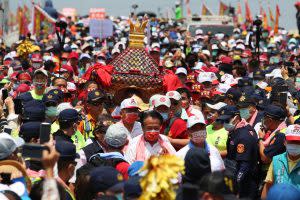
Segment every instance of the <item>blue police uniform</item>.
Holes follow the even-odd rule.
[[[227,143],[227,158],[231,163],[235,163],[234,170],[233,172],[236,176],[236,180],[238,184],[239,192],[239,197],[246,197],[255,198],[257,194],[257,182],[255,176],[257,169],[258,154],[257,135],[253,128],[249,125],[237,128],[229,132]],[[218,120],[228,123],[230,119],[239,114],[239,110],[234,106],[225,106],[221,111],[221,115]],[[229,162],[225,162],[225,164]]]
[[[61,122],[75,122],[79,121],[80,117],[79,118],[79,113],[74,109],[66,109],[62,111],[61,111],[58,117],[58,121]],[[54,139],[56,142],[59,141],[64,141],[68,142],[73,143],[73,140],[70,138],[72,137],[65,134],[64,134],[63,130],[59,129],[58,131],[53,134]],[[75,135],[75,132],[74,133]]]

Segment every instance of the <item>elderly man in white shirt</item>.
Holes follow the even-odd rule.
[[[206,124],[204,119],[203,117],[195,116],[190,116],[188,120],[188,131],[191,139],[190,140],[189,144],[184,147],[177,152],[176,155],[181,158],[184,159],[187,153],[190,148],[203,148],[208,152],[210,159],[211,167],[211,171],[217,171],[224,170],[225,168],[224,163],[219,152],[214,146],[210,145],[206,142],[206,127],[205,129]]]
[[[130,133],[128,136],[129,141],[139,135],[143,134],[143,129],[142,131],[141,123],[137,121],[139,118],[139,109],[137,101],[133,98],[129,98],[122,101],[120,106],[121,112],[121,121],[119,122],[118,123],[125,127],[129,132]]]
[[[161,126],[163,122],[162,116],[156,111],[154,110],[143,113],[141,120],[143,128],[144,134],[136,137],[131,140],[125,152],[125,158],[130,164],[136,161],[143,161],[147,160],[150,156],[154,155],[171,154],[175,154],[176,152],[166,136],[159,134]]]

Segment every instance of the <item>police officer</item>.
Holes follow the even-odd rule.
[[[238,109],[239,107],[240,117],[244,119],[254,128],[254,126],[262,120],[263,116],[263,112],[259,112],[256,108],[256,102],[248,95],[242,95],[240,98],[238,103],[237,104]]]
[[[284,143],[285,139],[285,134],[281,132],[281,128],[282,129],[286,127],[285,120],[286,115],[284,110],[279,106],[271,104],[266,107],[264,111],[264,116],[260,128],[258,132],[259,138],[259,150],[260,160],[259,175],[261,187],[267,174],[268,169],[273,157],[282,153],[286,150]]]
[[[226,106],[221,109],[221,114],[218,120],[224,123],[224,127],[229,133],[227,144],[227,163],[225,160],[225,164],[227,168],[231,168],[233,173],[236,175],[236,180],[238,184],[239,188],[239,197],[246,197],[255,198],[256,196],[257,186],[255,178],[255,175],[257,167],[257,155],[258,151],[257,142],[257,136],[254,130],[245,120],[240,117],[238,108],[234,106]],[[232,165],[228,166],[230,162]]]
[[[230,90],[229,88],[225,95],[226,97],[224,101],[224,103],[228,104],[229,105],[236,105],[236,104],[239,100],[239,99],[241,96],[242,95],[241,92],[234,88],[230,88]]]
[[[76,162],[75,159],[80,157],[79,156],[76,152],[76,148],[74,144],[70,143],[71,142],[60,140],[62,141],[56,141],[55,147],[57,151],[58,151],[60,155],[57,164],[58,175],[56,179],[63,187],[65,189],[66,193],[65,199],[68,200],[75,200],[74,194],[71,191],[69,187],[69,182],[70,178],[74,175],[75,171]]]
[[[52,123],[56,120],[57,114],[57,108],[58,104],[60,104],[63,100],[64,95],[62,91],[57,89],[52,89],[44,95],[43,100],[44,103],[46,107],[46,113],[45,111],[46,117],[46,121],[50,123]]]
[[[79,113],[74,109],[66,109],[62,111],[61,111],[58,117],[58,121],[59,123],[60,129],[53,134],[54,139],[56,142],[61,141],[66,141],[72,143],[73,143],[73,140],[71,138],[75,133],[77,130],[78,123],[80,119]]]
[[[274,156],[282,153],[286,151],[284,143],[285,137],[284,133],[281,132],[282,129],[286,128],[286,125],[285,120],[286,116],[285,112],[281,107],[276,105],[271,104],[266,107],[264,111],[265,113],[263,118],[262,121],[260,130],[258,131],[259,139],[259,149],[261,161],[266,164],[269,164]]]
[[[105,95],[99,90],[94,90],[89,92],[87,97],[86,108],[87,114],[84,118],[80,123],[78,127],[78,129],[83,135],[85,139],[86,140],[91,137],[93,137],[93,129],[94,129],[99,116],[102,113],[103,109],[103,103],[105,99]]]

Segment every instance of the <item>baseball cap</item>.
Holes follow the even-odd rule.
[[[130,177],[124,184],[124,198],[127,199],[134,199],[139,198],[142,193],[142,189],[140,185],[140,181],[141,177],[137,176],[132,176],[134,177]]]
[[[205,192],[209,192],[210,194],[223,197],[224,200],[234,200],[238,198],[234,195],[235,190],[236,190],[234,182],[233,177],[225,174],[227,172],[218,171],[208,174],[204,175],[197,185],[198,185],[200,190]]]
[[[202,35],[203,34],[203,30],[201,29],[197,29],[195,32],[196,35]]]
[[[206,105],[210,108],[214,110],[219,110],[228,104],[221,102],[217,102],[219,103],[213,104],[206,103]]]
[[[264,110],[265,116],[270,117],[270,118],[282,121],[283,120],[287,117],[286,116],[284,109],[283,109],[279,106],[272,104],[268,105]]]
[[[143,161],[137,161],[133,162],[129,167],[128,170],[128,174],[129,176],[133,176],[138,175],[139,170],[143,167],[144,163]]]
[[[187,70],[185,68],[181,67],[179,68],[177,68],[175,73],[176,75],[179,74],[183,74],[187,75]]]
[[[81,118],[80,117],[79,114],[77,110],[70,108],[72,109],[66,109],[60,112],[58,116],[58,121],[63,122],[74,121],[72,122],[77,121]]]
[[[218,120],[220,120],[225,121],[230,119],[234,116],[239,114],[239,111],[237,107],[235,106],[225,105],[227,106],[222,107],[220,111],[220,117],[219,115]]]
[[[38,69],[34,72],[34,76],[36,76],[38,74],[42,74],[46,76],[47,78],[48,76],[48,72],[44,69]]]
[[[50,89],[52,90],[48,91],[46,95],[50,95],[49,94],[53,96],[55,99],[55,100],[59,101],[59,102],[63,100],[64,96],[64,95],[63,91],[55,88],[56,89]]]
[[[179,92],[175,91],[170,91],[166,93],[166,98],[167,96],[170,100],[173,99],[177,101],[181,100],[181,96]]]
[[[228,88],[228,92],[227,90],[225,97],[237,102],[241,96],[242,95],[241,92],[234,88],[230,88],[229,90]]]
[[[19,135],[26,141],[30,140],[32,138],[39,138],[40,130],[40,128],[41,122],[25,122],[27,123],[23,123],[20,128]]]
[[[238,107],[241,108],[245,108],[251,105],[255,105],[255,101],[254,103],[253,99],[249,98],[251,97],[247,95],[242,95],[239,100],[237,104]]]
[[[36,100],[32,100],[25,103],[23,109],[24,107],[24,112],[23,119],[29,121],[43,121],[45,118],[45,112],[46,108],[43,102]]]
[[[266,200],[279,200],[283,199],[288,200],[299,200],[300,198],[300,191],[298,188],[291,184],[285,183],[279,183],[281,184],[276,184],[271,187],[267,195],[267,196]]]
[[[285,137],[286,135],[286,140],[289,141],[300,141],[300,125],[296,124],[292,125],[289,125],[286,130]]]
[[[90,180],[89,182],[93,193],[104,192],[108,190],[119,191],[117,190],[121,191],[123,188],[124,184],[123,180],[123,176],[114,168],[110,166],[100,166],[102,167],[97,167],[91,170],[90,175]]]
[[[0,133],[0,160],[2,160],[6,158],[12,154],[17,148],[17,145],[15,141],[12,136],[6,133]]]
[[[33,54],[31,58],[32,62],[42,62],[43,60],[42,61],[42,56],[39,54]]]
[[[217,79],[217,78],[215,74],[216,73],[210,72],[203,72],[199,73],[199,74],[197,78],[197,80],[199,83],[208,82],[214,82],[212,81]]]
[[[162,95],[158,95],[156,96],[151,100],[151,104],[153,107],[157,107],[162,106],[162,105],[167,107],[170,108],[171,104],[171,103],[170,99],[166,96]]]
[[[76,152],[76,147],[73,143],[66,141],[57,141],[55,145],[56,150],[58,151],[60,155],[59,159],[62,160],[76,160],[74,159],[79,158],[79,156]]]
[[[64,103],[60,103],[57,107],[57,114],[61,114],[59,113],[62,112],[64,110],[69,109],[73,109],[73,106],[68,102],[62,102]]]
[[[89,92],[88,93],[87,101],[90,103],[97,102],[100,100],[104,99],[106,97],[102,94],[104,93],[99,90],[94,90]]]
[[[202,114],[202,116],[194,116],[196,115],[189,117],[187,121],[188,128],[190,128],[195,125],[198,124],[203,124],[207,125],[206,124],[205,120]]]
[[[32,80],[30,74],[28,72],[24,72],[17,75],[18,80],[23,80],[30,81],[31,83]]]
[[[112,147],[118,148],[123,146],[126,144],[127,140],[127,136],[130,135],[129,131],[120,123],[115,123],[117,124],[110,125],[106,132],[104,139],[107,144]]]
[[[138,108],[139,108],[137,103],[135,99],[133,98],[126,98],[128,99],[124,99],[121,103],[120,107],[121,111],[123,109]]]
[[[79,60],[83,60],[81,59],[86,58],[91,59],[90,55],[85,53],[84,53],[80,55]]]
[[[73,72],[73,67],[69,65],[64,65],[59,69],[61,73],[62,72],[66,72],[73,73],[74,71]]]
[[[184,160],[185,162],[185,173],[183,177],[184,182],[196,183],[198,181],[206,174],[211,172],[211,168],[209,156],[206,150],[202,148],[191,148],[187,153]]]

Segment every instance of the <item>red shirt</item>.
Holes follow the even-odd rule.
[[[188,139],[189,137],[187,133],[187,122],[180,118],[177,118],[172,124],[169,131],[167,135],[168,136],[174,139]],[[162,127],[161,132],[161,133],[165,133],[164,132],[170,122],[169,120],[166,125],[165,123]]]

